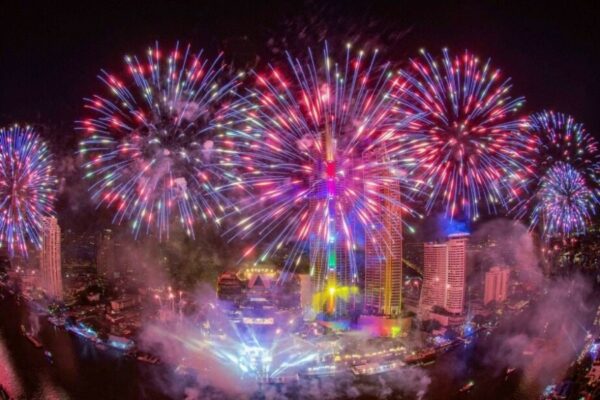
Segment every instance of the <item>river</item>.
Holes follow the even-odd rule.
[[[144,364],[121,355],[118,351],[97,349],[92,343],[53,326],[41,317],[39,336],[45,348],[53,353],[53,363],[49,362],[42,349],[37,349],[20,333],[20,324],[30,324],[30,314],[26,306],[7,295],[0,303],[0,383],[7,388],[11,396],[20,399],[87,399],[155,399],[184,398],[186,382],[179,382],[174,390],[172,384],[173,376],[168,367]],[[494,338],[482,338],[466,348],[461,347],[442,355],[435,364],[424,368],[423,372],[432,379],[424,398],[434,400],[463,399],[489,400],[496,399],[527,400],[539,398],[540,385],[528,383],[522,371],[517,370],[507,377],[504,372],[507,366],[489,363],[489,342]],[[462,393],[458,390],[471,380],[476,383],[472,390]],[[218,394],[214,393],[212,398],[219,398]],[[527,320],[527,314],[519,317]]]

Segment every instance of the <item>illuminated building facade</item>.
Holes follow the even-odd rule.
[[[461,314],[464,309],[464,301],[466,281],[466,251],[469,235],[461,233],[450,235],[447,243],[424,243],[424,250],[423,288],[421,294],[421,305],[422,311],[429,312],[435,307],[443,308],[449,314]]]
[[[61,232],[56,217],[44,217],[42,221],[42,245],[40,253],[40,267],[42,278],[42,285],[48,296],[58,300],[62,300],[63,296],[62,274],[61,263]]]
[[[484,304],[486,305],[493,301],[498,303],[507,300],[509,276],[510,272],[508,268],[503,268],[496,266],[490,269],[485,275],[484,292]]]
[[[447,244],[429,243],[425,243],[423,255],[424,259],[423,280],[423,284],[421,294],[421,307],[425,310],[429,311],[435,306],[440,306],[445,304],[447,282],[446,281],[448,259]]]
[[[241,299],[243,296],[244,287],[243,284],[235,273],[231,272],[225,272],[218,277],[217,286],[217,296],[219,300],[234,301]]]
[[[368,314],[389,315],[396,316],[401,313],[403,276],[402,275],[402,222],[399,183],[396,179],[390,179],[385,186],[380,186],[375,189],[366,187],[365,190],[380,190],[385,203],[379,210],[383,218],[373,218],[377,220],[384,220],[383,224],[375,228],[365,229],[365,261],[364,312]],[[384,176],[389,173],[387,169],[375,172]],[[370,180],[366,179],[367,185]]]
[[[460,233],[449,235],[447,244],[448,248],[447,290],[446,301],[444,307],[449,313],[456,314],[462,313],[464,309],[464,305],[466,282],[467,252],[467,246],[469,238],[469,234]]]

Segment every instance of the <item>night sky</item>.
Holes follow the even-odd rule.
[[[79,2],[68,5],[57,2],[34,3],[29,1],[13,1],[10,6],[4,6],[0,18],[0,123],[37,121],[69,128],[82,112],[82,98],[103,89],[96,76],[101,68],[122,72],[122,55],[141,53],[157,39],[163,47],[169,47],[177,40],[214,51],[224,48],[229,49],[229,56],[234,57],[238,51],[266,54],[266,41],[271,33],[285,30],[285,21],[315,9],[305,2],[226,2],[196,1],[134,2]],[[600,18],[591,3],[571,2],[555,5],[545,3],[502,2],[501,6],[483,2],[440,3],[385,1],[368,2],[350,6],[343,3],[327,4],[328,14],[359,21],[366,15],[381,22],[381,27],[406,32],[387,52],[389,58],[400,60],[415,55],[421,46],[435,52],[445,45],[456,52],[469,48],[484,58],[491,57],[493,63],[514,80],[513,96],[524,95],[527,100],[527,112],[548,108],[572,114],[597,136],[600,129],[598,114],[600,102],[599,64]],[[298,43],[296,48],[305,48],[315,43]],[[244,45],[230,45],[245,37]]]

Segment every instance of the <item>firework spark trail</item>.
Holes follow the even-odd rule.
[[[28,252],[27,247],[28,242],[39,248],[41,244],[41,223],[42,217],[52,215],[56,193],[57,179],[53,176],[51,155],[46,145],[30,127],[21,128],[16,126],[5,129],[0,129],[0,245],[6,245],[10,256],[18,255],[27,256]]]
[[[357,276],[355,252],[362,236],[374,237],[373,232],[389,229],[384,222],[393,213],[417,215],[401,198],[410,198],[415,187],[407,184],[405,175],[398,167],[398,158],[401,152],[397,139],[398,132],[417,116],[403,113],[398,107],[398,76],[391,71],[389,64],[378,64],[376,53],[370,58],[359,52],[356,58],[348,45],[345,59],[339,63],[331,59],[325,45],[322,62],[309,51],[306,61],[287,55],[288,69],[272,68],[264,73],[254,73],[257,84],[230,109],[227,131],[220,137],[219,146],[227,165],[236,171],[238,181],[230,185],[255,195],[241,195],[236,203],[237,212],[241,214],[239,222],[226,233],[233,240],[239,238],[255,240],[246,255],[261,247],[262,252],[258,260],[264,260],[285,246],[289,246],[286,268],[295,268],[310,245],[326,247],[323,251],[311,252],[311,262],[335,268],[338,262],[350,263],[350,281],[356,282]],[[393,230],[401,230],[402,226],[392,226]],[[390,243],[379,243],[383,247]]]
[[[169,236],[169,226],[173,213],[178,213],[179,221],[189,236],[194,237],[194,224],[198,218],[217,220],[216,215],[224,210],[227,199],[213,189],[224,175],[215,154],[211,138],[219,118],[219,112],[227,108],[228,97],[238,85],[237,77],[231,80],[226,79],[226,71],[220,56],[210,62],[201,52],[193,54],[189,45],[181,50],[178,45],[165,57],[157,45],[148,49],[146,60],[125,56],[125,62],[130,75],[125,82],[104,70],[98,78],[108,87],[110,98],[98,95],[85,99],[85,107],[92,116],[77,122],[77,127],[84,135],[79,151],[84,157],[85,177],[93,181],[90,188],[92,198],[97,204],[115,208],[114,223],[129,221],[136,237],[145,226],[146,234],[156,230],[160,238]]]
[[[405,155],[404,159],[406,171],[418,181],[430,184],[426,206],[428,212],[437,206],[442,206],[448,216],[476,220],[481,216],[481,211],[491,214],[497,213],[499,208],[507,208],[509,200],[523,194],[527,173],[531,168],[528,155],[534,150],[533,143],[521,130],[527,126],[527,121],[517,117],[517,112],[525,100],[521,97],[512,99],[509,93],[511,88],[510,79],[501,80],[499,70],[493,70],[489,61],[483,63],[473,54],[466,52],[461,56],[452,57],[448,50],[444,49],[441,59],[436,58],[426,51],[421,50],[422,58],[411,60],[409,69],[401,72],[404,81],[405,96],[399,100],[404,107],[422,115],[410,124],[408,133],[402,136]]]
[[[531,179],[531,195],[521,200],[514,208],[515,214],[520,218],[529,217],[531,228],[541,224],[544,237],[561,236],[585,233],[600,199],[600,155],[597,141],[588,134],[582,124],[576,122],[571,116],[551,111],[543,111],[530,116],[529,133],[535,141],[537,150],[535,156],[537,179]]]

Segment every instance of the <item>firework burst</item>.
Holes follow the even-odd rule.
[[[227,96],[236,88],[237,80],[225,80],[226,70],[219,56],[211,62],[201,53],[193,54],[188,46],[182,49],[177,46],[168,54],[163,54],[157,45],[149,49],[145,58],[125,56],[125,62],[128,73],[125,82],[105,71],[98,77],[108,88],[109,97],[98,95],[85,99],[85,107],[92,116],[76,123],[85,136],[79,145],[84,161],[85,178],[92,180],[90,191],[95,202],[115,209],[114,222],[129,221],[136,237],[141,230],[157,232],[159,237],[168,237],[172,215],[176,213],[181,224],[189,236],[194,236],[193,224],[200,218],[216,220],[216,215],[223,206],[225,198],[214,190],[214,182],[222,178],[218,163],[213,159],[214,151],[211,137],[221,107],[226,107]]]
[[[525,99],[510,97],[510,79],[501,79],[499,70],[492,69],[489,61],[483,63],[473,54],[466,52],[461,56],[452,57],[446,48],[439,60],[423,50],[422,58],[410,60],[410,68],[401,73],[405,81],[405,95],[400,101],[404,107],[422,116],[410,124],[408,132],[401,137],[404,147],[406,168],[412,176],[431,187],[426,205],[428,211],[440,205],[450,218],[479,219],[481,210],[494,215],[500,208],[507,208],[508,199],[522,194],[524,179],[531,167],[528,163],[528,155],[533,149],[533,143],[521,131],[528,123],[516,115]]]
[[[541,223],[544,236],[549,237],[584,233],[599,200],[600,168],[600,156],[596,140],[588,134],[582,124],[577,122],[569,115],[548,111],[544,111],[530,116],[529,133],[535,139],[537,152],[536,162],[539,179],[533,181],[532,196],[521,202],[516,208],[518,217],[530,216],[531,228]]]
[[[587,132],[582,124],[576,122],[571,116],[561,113],[556,113],[552,111],[545,111],[533,114],[530,118],[529,129],[531,135],[535,137],[539,155],[539,169],[546,170],[552,168],[556,163],[561,162],[569,164],[579,172],[588,186],[597,186],[600,182],[600,156],[598,142]]]
[[[361,51],[354,57],[349,45],[345,57],[338,63],[330,58],[326,46],[321,60],[310,52],[305,63],[288,54],[286,69],[272,67],[265,74],[255,74],[256,84],[232,109],[230,123],[234,127],[221,137],[220,147],[237,173],[238,181],[234,186],[253,195],[239,197],[236,207],[242,219],[228,232],[233,238],[250,238],[255,243],[245,254],[249,255],[261,248],[258,258],[262,262],[282,248],[286,253],[286,267],[294,268],[309,248],[311,271],[322,288],[337,283],[351,285],[357,282],[356,250],[363,245],[363,240],[375,242],[381,252],[392,244],[388,238],[402,235],[403,215],[415,214],[404,200],[413,188],[406,185],[405,173],[397,167],[400,150],[397,135],[409,118],[401,119],[397,108],[398,76],[391,71],[388,64],[378,64],[376,54],[367,58]]]
[[[30,127],[23,128],[15,126],[7,129],[0,129],[0,244],[6,246],[11,256],[18,255],[27,256],[27,245],[28,241],[39,248],[41,244],[41,227],[42,217],[53,214],[53,205],[55,198],[56,180],[52,173],[51,157],[47,147]]]
[[[532,221],[534,225],[541,221],[545,235],[558,235],[565,236],[584,233],[595,211],[595,207],[598,202],[598,198],[588,187],[583,176],[574,168],[570,165],[562,162],[558,162],[540,179],[540,187],[536,196],[537,202],[532,214]]]

